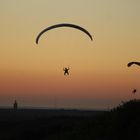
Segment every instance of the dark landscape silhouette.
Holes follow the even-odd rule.
[[[140,126],[140,100],[133,99],[127,102],[124,102],[116,107],[109,111],[97,111],[79,110],[49,109],[20,109],[16,110],[12,109],[0,109],[0,140],[92,140],[90,139],[97,140],[125,140],[132,139],[134,140],[139,139],[140,135],[139,136]]]

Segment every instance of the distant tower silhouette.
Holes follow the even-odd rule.
[[[17,110],[18,108],[18,104],[16,100],[15,101],[13,105],[14,110]]]

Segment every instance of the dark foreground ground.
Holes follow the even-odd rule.
[[[16,110],[8,109],[0,109],[0,140],[126,140],[130,139],[135,140],[140,140],[140,100],[130,100],[132,101],[122,103],[122,104],[115,108],[110,111],[98,111],[62,110],[57,110],[23,109]]]

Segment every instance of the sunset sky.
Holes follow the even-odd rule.
[[[140,61],[140,0],[0,0],[0,106],[8,106],[12,105],[15,99],[19,102],[19,106],[43,107],[56,108],[71,108],[94,109],[107,109],[115,106],[124,101],[136,98],[140,98],[140,67],[137,66],[127,67],[127,63],[130,61]],[[36,37],[40,31],[47,27],[59,23],[71,23],[82,26],[91,33],[93,37],[93,42],[83,33],[77,30],[70,28],[61,28],[49,31],[41,36],[38,46],[35,42]],[[63,67],[70,67],[70,76],[64,76],[63,74]],[[135,87],[138,91],[136,95],[132,95],[132,91]]]

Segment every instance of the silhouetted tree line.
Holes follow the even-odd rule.
[[[35,115],[30,115],[34,113],[32,113],[27,117],[24,113],[24,111],[20,113],[20,109],[15,112],[14,110],[12,115],[10,117],[8,114],[2,118],[2,111],[0,111],[1,112],[0,117],[0,140],[126,140],[124,139],[129,140],[129,139],[134,140],[139,140],[140,138],[139,134],[140,132],[140,100],[135,99],[127,102],[123,102],[118,106],[109,111],[104,112],[95,116],[90,115],[84,116],[67,116],[63,115],[57,116],[53,115],[48,117],[44,116]]]

